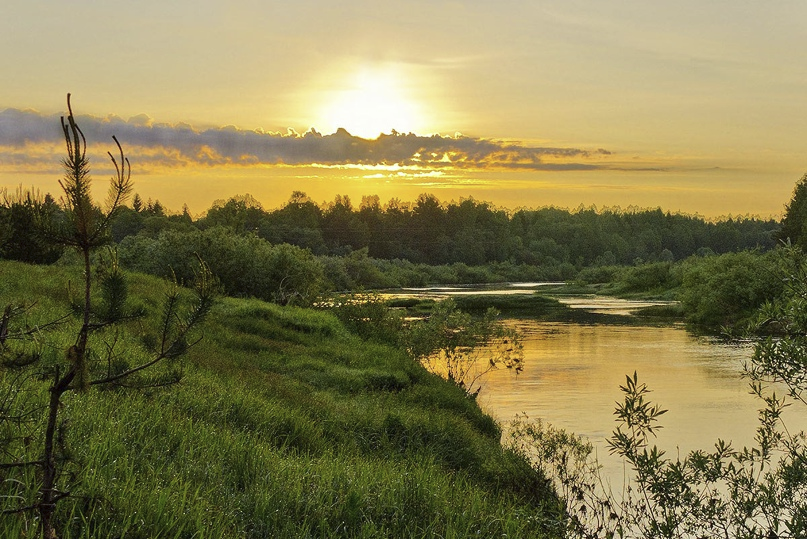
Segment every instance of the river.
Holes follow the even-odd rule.
[[[741,378],[743,365],[752,355],[752,345],[732,344],[717,339],[694,336],[679,325],[661,327],[545,322],[527,319],[512,319],[507,322],[517,327],[523,336],[525,368],[518,376],[505,369],[488,373],[478,398],[481,407],[505,425],[517,415],[525,413],[532,419],[538,418],[588,438],[593,444],[605,478],[615,488],[621,486],[626,476],[622,460],[608,453],[606,441],[615,427],[614,412],[616,402],[623,400],[619,385],[624,385],[626,376],[637,372],[639,377],[653,391],[649,398],[669,411],[659,418],[662,427],[655,442],[671,456],[695,449],[711,450],[717,439],[732,441],[735,448],[752,444],[761,402],[749,393],[748,381]],[[600,313],[625,314],[648,303],[597,297],[570,297],[560,299],[572,307]],[[789,427],[807,428],[803,407],[794,406],[795,410],[785,416]],[[469,290],[430,290],[429,294],[469,294]],[[534,292],[536,283],[529,286],[507,287],[507,291]]]
[[[659,431],[657,442],[660,447],[674,454],[680,448],[682,454],[693,449],[710,449],[718,437],[744,445],[753,441],[756,413],[760,403],[748,393],[748,383],[740,378],[743,363],[752,355],[750,348],[694,337],[679,327],[645,327],[532,322],[523,320],[515,323],[524,337],[525,368],[517,377],[504,370],[493,372],[487,376],[478,400],[484,408],[504,424],[521,412],[586,437],[593,443],[606,478],[615,486],[625,478],[622,460],[609,454],[605,441],[615,427],[614,412],[616,402],[623,399],[619,387],[634,370],[653,392],[649,398],[669,411],[659,418],[664,428]]]

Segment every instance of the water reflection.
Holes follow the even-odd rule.
[[[640,301],[590,295],[585,295],[581,296],[561,296],[555,297],[559,302],[573,309],[579,309],[598,314],[604,314],[621,315],[626,316],[634,313],[638,310],[647,307],[672,305],[678,303],[673,301]]]
[[[553,287],[562,287],[566,283],[558,282],[517,282],[519,283],[492,284],[488,285],[482,284],[447,286],[412,287],[402,288],[398,291],[381,293],[382,297],[390,299],[403,299],[414,298],[438,300],[453,296],[490,295],[500,296],[515,295],[532,295],[542,288]]]
[[[403,288],[395,292],[385,292],[380,295],[387,299],[407,299],[414,298],[439,300],[447,297],[468,296],[506,296],[531,295],[541,292],[572,309],[583,310],[593,314],[626,315],[634,314],[638,310],[646,307],[671,305],[679,303],[674,301],[646,301],[628,300],[591,294],[574,295],[546,293],[546,289],[551,288],[561,290],[565,283],[559,282],[518,282],[514,283],[483,285],[432,286],[428,287]]]
[[[626,375],[638,371],[640,381],[647,383],[652,391],[651,399],[669,410],[661,419],[662,429],[657,440],[658,445],[673,455],[696,449],[710,450],[718,438],[733,441],[735,447],[752,444],[760,402],[748,393],[748,383],[740,377],[743,363],[751,357],[751,346],[731,344],[695,337],[678,327],[642,327],[553,323],[519,320],[513,322],[524,335],[525,369],[517,378],[507,371],[496,371],[488,375],[478,402],[493,415],[505,423],[522,412],[587,437],[594,443],[608,480],[615,486],[622,484],[624,474],[621,460],[608,454],[605,441],[615,427],[613,414],[616,401],[623,399],[618,386],[624,385]],[[804,419],[790,413],[787,423],[800,429],[806,425],[793,424],[793,419]]]

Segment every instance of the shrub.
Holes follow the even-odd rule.
[[[197,255],[204,259],[219,279],[224,290],[228,295],[254,297],[283,304],[298,304],[307,305],[313,303],[325,289],[324,270],[322,264],[309,251],[286,244],[275,246],[253,235],[239,235],[223,227],[215,227],[200,231],[163,230],[155,240],[142,236],[127,236],[119,246],[121,262],[128,268],[160,276],[175,276],[181,281],[192,279],[192,266],[189,262]]]
[[[752,317],[755,311],[766,302],[778,296],[782,292],[783,283],[776,270],[778,253],[774,252],[763,254],[746,251],[702,258],[695,258],[688,260],[684,267],[681,294],[680,298],[689,323],[713,329],[742,323]]]

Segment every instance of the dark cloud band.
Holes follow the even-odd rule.
[[[82,115],[77,118],[91,145],[107,143],[115,134],[130,154],[143,164],[171,166],[192,165],[325,165],[402,166],[424,168],[563,170],[588,170],[608,167],[601,162],[611,153],[603,149],[591,151],[576,148],[534,147],[458,135],[454,136],[405,134],[395,132],[381,135],[376,139],[366,139],[352,135],[342,128],[326,136],[312,129],[302,135],[290,130],[285,134],[239,129],[231,126],[198,130],[187,124],[157,124],[143,114],[127,120],[114,116],[103,118]],[[20,149],[41,144],[59,144],[61,135],[59,115],[45,115],[29,110],[8,109],[0,113],[0,155],[20,157]]]

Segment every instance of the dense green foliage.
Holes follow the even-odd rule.
[[[776,275],[780,254],[777,249],[769,252],[747,251],[719,255],[695,256],[676,263],[662,262],[632,266],[608,266],[585,269],[578,274],[576,281],[582,285],[592,286],[590,292],[625,297],[649,297],[680,301],[680,313],[691,326],[702,331],[717,332],[746,326],[759,308],[779,295],[783,288],[782,280]]]
[[[332,203],[317,205],[302,192],[294,192],[285,207],[267,212],[249,195],[215,203],[205,216],[194,223],[199,228],[223,226],[239,234],[252,233],[275,244],[286,243],[310,249],[316,254],[342,255],[366,248],[368,257],[387,260],[401,259],[433,265],[460,263],[477,266],[498,262],[550,266],[569,264],[576,267],[607,264],[633,264],[636,260],[661,261],[679,260],[700,252],[720,253],[774,246],[773,234],[778,230],[777,222],[752,218],[726,219],[712,223],[698,217],[667,213],[658,210],[580,208],[574,211],[550,208],[509,212],[471,198],[443,204],[432,194],[422,194],[413,204],[394,199],[383,206],[377,196],[364,197],[359,208],[354,208],[348,196],[337,196]]]
[[[633,266],[602,266],[587,268],[579,272],[575,280],[580,285],[607,285],[598,289],[603,293],[620,296],[638,295],[644,297],[669,297],[675,294],[682,284],[682,271],[685,266],[692,263],[697,263],[698,257],[692,257],[683,262],[660,262],[640,264]]]
[[[189,262],[196,253],[208,262],[229,295],[260,298],[281,303],[311,304],[322,291],[409,287],[433,284],[580,280],[587,283],[618,283],[608,291],[621,295],[641,293],[660,295],[681,285],[680,262],[696,254],[702,256],[754,248],[771,249],[779,224],[752,218],[708,222],[696,217],[664,213],[660,210],[609,210],[579,209],[572,212],[558,209],[520,210],[511,214],[472,199],[442,204],[433,195],[423,195],[413,204],[393,200],[382,207],[378,197],[365,197],[359,209],[354,209],[348,197],[337,197],[333,203],[318,205],[297,191],[283,208],[267,212],[248,194],[215,203],[202,218],[194,220],[185,207],[182,214],[167,215],[159,202],[134,200],[131,207],[121,207],[110,224],[111,239],[119,244],[120,260],[128,268],[161,276],[177,275],[181,280],[189,278]],[[51,263],[62,253],[49,245],[30,223],[61,219],[60,212],[49,197],[6,197],[0,208],[0,257],[27,261]]]
[[[433,195],[423,194],[412,204],[393,199],[383,206],[377,196],[365,197],[357,210],[347,196],[338,196],[332,203],[317,205],[303,193],[295,192],[285,206],[272,211],[265,210],[248,194],[215,203],[203,217],[194,221],[185,207],[182,214],[167,216],[159,202],[143,204],[120,213],[111,228],[115,241],[137,234],[155,236],[165,229],[211,228],[222,226],[238,234],[253,234],[274,244],[286,243],[309,249],[316,255],[342,255],[365,248],[372,259],[402,260],[434,266],[458,263],[474,266],[505,262],[553,267],[562,273],[564,263],[576,268],[598,265],[630,265],[637,261],[661,261],[680,260],[697,253],[721,253],[756,248],[771,249],[779,225],[775,221],[752,218],[731,218],[710,222],[698,217],[667,213],[660,210],[579,208],[574,211],[552,208],[532,210],[523,209],[510,213],[474,199],[442,203]],[[7,213],[9,204],[0,205]]]
[[[8,259],[32,263],[47,264],[55,262],[63,254],[63,246],[56,245],[48,241],[40,226],[41,221],[54,219],[60,210],[51,196],[42,197],[37,193],[24,190],[21,188],[12,194],[0,190],[0,257]]]
[[[191,279],[194,256],[198,255],[206,262],[220,281],[226,293],[235,296],[250,296],[282,304],[295,303],[310,304],[325,288],[322,264],[308,251],[287,244],[273,245],[252,235],[237,235],[224,227],[215,227],[201,231],[195,228],[187,231],[173,230],[163,230],[155,238],[145,235],[129,236],[123,239],[118,250],[123,265],[134,270],[160,276],[176,275],[178,279],[185,281]]]
[[[748,252],[732,253],[694,260],[684,266],[680,298],[689,323],[699,326],[714,329],[741,325],[754,315],[761,306],[779,296],[783,289],[783,282],[777,271],[778,252],[773,251],[765,254]]]
[[[247,300],[223,299],[206,322],[204,343],[190,349],[181,384],[142,392],[118,389],[65,394],[62,415],[70,418],[59,435],[67,450],[63,467],[72,495],[60,501],[56,516],[64,537],[389,537],[478,536],[545,537],[555,521],[553,499],[542,476],[499,444],[499,428],[462,389],[428,372],[398,349],[365,341],[349,333],[332,314]],[[26,316],[32,326],[67,313],[71,321],[41,334],[44,349],[56,351],[74,339],[75,314],[70,314],[67,283],[80,275],[78,267],[37,266],[0,261],[0,303],[5,304],[24,298],[38,303]],[[145,319],[127,322],[104,338],[117,338],[122,356],[134,351],[144,330],[158,322],[164,281],[141,275],[130,275],[129,293],[145,311]],[[8,402],[15,406],[48,390],[33,377],[2,370],[4,388],[13,380],[20,388]],[[2,450],[35,460],[42,449],[36,440],[17,438],[13,425],[5,422]],[[3,509],[16,507],[20,498],[31,496],[37,482],[25,475],[2,482]],[[0,536],[29,536],[36,523],[24,514],[0,517]]]
[[[753,219],[732,219],[711,223],[698,218],[646,210],[627,211],[582,209],[572,212],[557,209],[521,210],[512,215],[471,199],[443,205],[432,195],[423,195],[412,205],[393,200],[383,207],[377,197],[365,197],[358,211],[347,197],[338,196],[333,203],[319,206],[298,191],[283,208],[265,212],[257,201],[247,195],[214,204],[204,217],[195,221],[186,213],[167,217],[149,205],[123,211],[113,225],[113,235],[120,243],[122,260],[127,267],[163,276],[172,270],[182,275],[187,253],[198,252],[209,262],[230,294],[287,302],[309,303],[319,291],[392,288],[440,283],[477,283],[515,281],[570,281],[584,268],[583,281],[612,280],[618,264],[638,267],[620,274],[621,294],[676,288],[682,277],[672,262],[697,254],[705,255],[751,248],[771,249],[778,223]],[[291,271],[283,261],[293,260],[300,271]],[[282,244],[295,245],[274,257]]]

